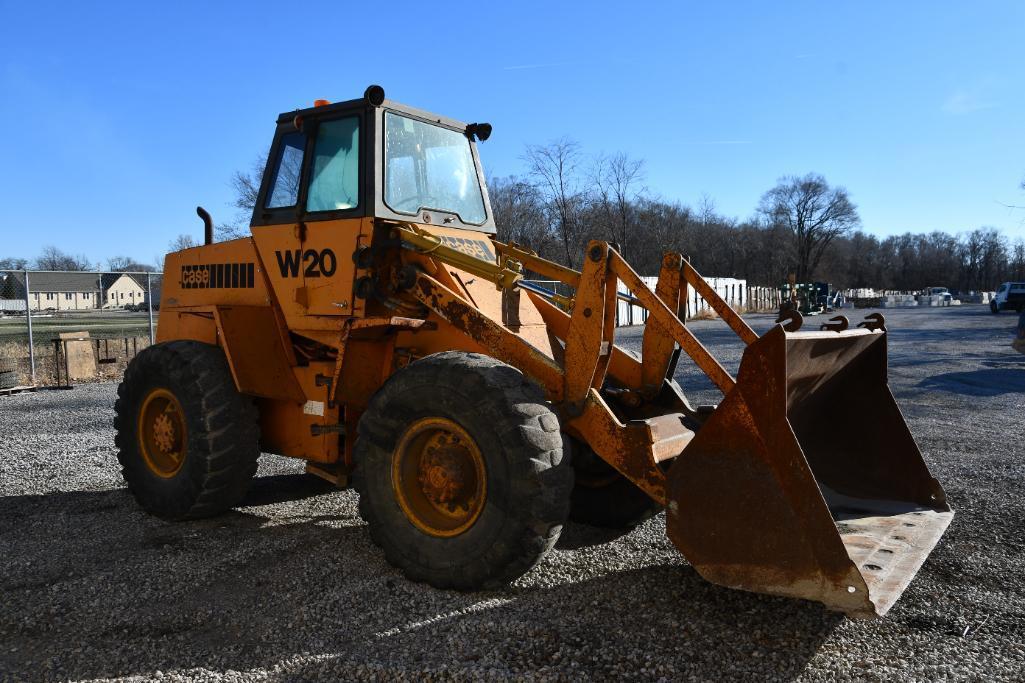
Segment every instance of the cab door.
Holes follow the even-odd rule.
[[[268,280],[290,327],[294,327],[305,313],[305,294],[302,264],[302,231],[299,220],[300,190],[307,144],[307,134],[294,129],[280,132],[275,142],[264,178],[264,188],[259,197],[252,228],[253,239]]]
[[[352,255],[360,244],[369,242],[373,220],[364,218],[361,204],[364,164],[361,152],[361,117],[356,111],[321,119],[316,122],[308,174],[308,185],[304,194],[302,265],[308,312],[313,315],[346,316],[362,314],[362,302],[353,298],[355,268]]]

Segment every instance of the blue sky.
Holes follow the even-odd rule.
[[[382,84],[391,98],[464,120],[488,120],[496,130],[481,152],[489,174],[521,174],[523,145],[571,135],[588,153],[623,151],[646,162],[646,183],[652,193],[693,204],[706,192],[725,214],[745,218],[779,176],[816,171],[849,189],[868,231],[880,235],[938,229],[956,232],[984,225],[997,226],[1013,239],[1025,236],[1025,211],[1008,210],[1000,203],[1025,205],[1025,65],[1025,2],[564,3],[225,3],[34,3],[0,1],[0,122],[7,134],[0,169],[0,256],[34,257],[48,242],[98,261],[119,253],[150,261],[180,232],[202,233],[193,208],[200,203],[220,219],[231,215],[229,177],[267,149],[277,113],[311,105],[314,99],[356,98],[370,82]]]

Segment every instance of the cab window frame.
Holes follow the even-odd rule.
[[[430,124],[441,126],[465,135],[466,125],[456,120],[438,116],[397,102],[386,101],[383,105],[374,109],[373,121],[374,166],[372,176],[374,185],[372,198],[374,215],[387,220],[422,222],[425,213],[432,218],[429,222],[451,229],[493,234],[497,232],[484,171],[481,163],[477,144],[469,145],[484,206],[485,218],[480,224],[466,223],[457,213],[433,209],[424,209],[415,214],[397,213],[384,201],[385,171],[384,147],[385,143],[385,114],[391,113]]]
[[[366,118],[361,110],[350,110],[331,113],[322,117],[317,117],[312,121],[303,125],[305,129],[308,125],[313,129],[307,133],[307,149],[301,186],[300,213],[307,220],[335,220],[343,218],[363,216],[366,203],[364,197],[366,189],[366,173],[367,133],[365,124]],[[358,132],[357,136],[359,148],[358,152],[356,202],[355,206],[348,208],[311,211],[307,209],[309,188],[312,182],[312,177],[317,138],[321,124],[353,117],[357,120]]]
[[[367,166],[366,153],[368,142],[367,117],[361,107],[330,110],[319,116],[316,111],[303,112],[302,129],[296,128],[293,120],[279,121],[272,142],[253,214],[250,223],[251,227],[269,226],[308,221],[323,221],[364,216],[368,205],[366,200],[367,186]],[[353,208],[316,211],[307,211],[306,207],[313,168],[313,159],[318,131],[321,122],[353,117],[357,118],[359,146],[357,204]],[[296,203],[290,206],[269,208],[265,207],[268,196],[273,193],[279,159],[283,151],[285,137],[298,132],[305,136],[300,179]]]
[[[382,128],[380,154],[382,168],[381,183],[381,202],[393,213],[412,219],[425,212],[451,217],[471,230],[479,230],[488,223],[490,217],[488,199],[485,193],[480,164],[476,154],[475,146],[467,137],[464,129],[449,126],[440,121],[427,119],[391,108],[385,108],[381,115]],[[463,138],[472,163],[477,192],[480,199],[483,218],[476,222],[465,219],[459,212],[450,208],[444,209],[433,207],[419,207],[414,211],[402,211],[392,206],[387,196],[389,171],[387,151],[388,119],[389,115],[448,130]]]

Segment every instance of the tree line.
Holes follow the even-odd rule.
[[[881,239],[862,231],[856,206],[845,188],[829,184],[821,175],[811,173],[801,177],[784,177],[762,195],[750,218],[742,220],[721,214],[710,197],[704,195],[696,207],[651,195],[644,185],[644,162],[624,154],[587,156],[577,142],[564,138],[539,146],[528,146],[523,157],[527,169],[525,175],[491,178],[488,187],[500,239],[527,245],[546,258],[577,268],[586,243],[594,238],[615,242],[627,260],[642,274],[657,275],[663,251],[676,251],[689,256],[697,271],[710,276],[742,278],[759,285],[779,285],[793,272],[799,282],[826,281],[837,287],[916,290],[931,286],[946,286],[956,290],[988,290],[1009,279],[1025,280],[1025,243],[1020,239],[1012,243],[995,228],[979,228],[956,234],[940,231],[923,234],[907,233]]]

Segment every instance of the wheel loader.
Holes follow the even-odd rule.
[[[839,315],[816,330],[803,331],[796,311],[759,336],[718,296],[682,254],[665,253],[654,289],[648,287],[609,241],[587,243],[580,271],[543,259],[525,245],[499,242],[476,145],[492,134],[489,123],[463,123],[384,99],[384,89],[371,85],[359,99],[301,109],[279,115],[251,225],[251,237],[213,243],[211,216],[198,208],[206,227],[205,244],[166,256],[157,342],[132,360],[117,393],[116,442],[126,484],[143,508],[168,520],[194,519],[219,513],[241,503],[261,452],[303,459],[308,472],[358,492],[360,513],[388,561],[413,580],[460,590],[500,588],[530,570],[552,549],[566,520],[627,529],[664,509],[668,536],[698,574],[722,586],[816,601],[858,618],[883,615],[904,590],[953,518],[942,488],[929,471],[887,385],[886,326],[878,314],[853,327]],[[721,365],[689,329],[681,311],[692,288],[709,303],[745,347],[736,378]],[[695,363],[724,394],[718,405],[693,406],[673,378],[680,359]],[[648,310],[639,357],[615,344],[617,301],[623,298]],[[526,280],[528,273],[568,285],[561,295]],[[840,434],[834,427],[836,414],[852,417],[852,433]]]

